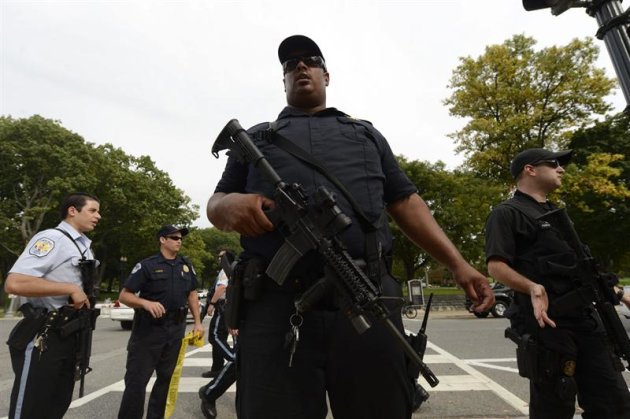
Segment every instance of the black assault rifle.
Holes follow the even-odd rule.
[[[92,338],[97,318],[100,314],[100,309],[95,308],[96,301],[99,291],[97,284],[96,265],[96,260],[91,260],[87,259],[72,237],[64,230],[57,228],[58,230],[72,241],[81,254],[79,265],[83,290],[88,298],[90,308],[84,307],[67,315],[75,317],[60,328],[60,332],[63,338],[75,333],[78,333],[75,366],[75,381],[80,381],[79,397],[84,396],[84,383],[85,375],[93,370],[89,365],[91,354]],[[69,304],[74,303],[69,297]]]
[[[100,309],[95,308],[96,300],[99,289],[95,287],[96,279],[96,268],[94,260],[82,260],[78,263],[81,269],[84,291],[88,297],[90,304],[90,308],[82,308],[77,315],[81,325],[78,338],[78,342],[75,379],[80,381],[79,393],[79,397],[84,396],[84,385],[85,375],[93,370],[89,365],[91,354],[93,332],[97,318],[100,314]]]
[[[629,364],[625,367],[630,371],[630,340],[611,301],[612,290],[607,280],[599,271],[597,263],[580,239],[573,225],[564,208],[560,208],[542,215],[538,218],[543,221],[548,220],[560,229],[564,238],[576,254],[578,259],[574,274],[579,280],[582,286],[578,293],[583,296],[581,302],[576,299],[572,299],[566,303],[567,308],[573,304],[592,303],[599,314],[606,331],[611,349],[616,357],[617,368],[621,371],[625,368],[619,358],[624,360]],[[561,296],[554,304],[563,305],[563,301]]]
[[[85,375],[93,370],[89,365],[91,356],[92,338],[97,318],[100,314],[100,309],[94,308],[96,303],[96,298],[98,294],[98,289],[94,286],[96,278],[96,271],[95,260],[80,259],[79,262],[84,293],[87,295],[90,303],[90,308],[84,307],[74,312],[74,319],[62,326],[60,330],[61,335],[65,337],[77,333],[77,344],[75,364],[75,381],[80,381],[79,393],[79,397],[84,396],[84,387]]]
[[[309,251],[315,251],[324,259],[326,275],[305,293],[312,295],[302,301],[307,304],[299,308],[300,301],[296,302],[296,308],[302,312],[328,289],[333,288],[338,294],[341,307],[359,334],[370,328],[371,324],[365,313],[370,313],[382,322],[413,362],[420,367],[420,371],[428,383],[433,387],[439,383],[437,378],[388,317],[389,312],[380,295],[380,291],[348,253],[338,234],[348,228],[353,221],[337,206],[334,195],[321,185],[312,196],[308,196],[300,184],[296,183],[289,185],[282,180],[236,119],[231,119],[221,132],[212,147],[212,154],[218,158],[218,151],[229,149],[241,163],[253,165],[275,189],[274,194],[275,207],[272,219],[277,226],[282,225],[285,236],[285,243],[276,254],[266,270],[266,274],[281,285],[297,261]]]

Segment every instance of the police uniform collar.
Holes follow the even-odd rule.
[[[318,112],[311,114],[305,112],[297,108],[289,106],[286,106],[281,112],[278,117],[278,120],[285,118],[297,116],[337,116],[348,117],[348,115],[344,113],[333,107],[327,108]]]
[[[539,205],[549,205],[551,201],[547,200],[543,203],[536,200],[536,199],[529,195],[517,189],[514,193],[514,198],[528,200]]]
[[[163,254],[160,252],[159,252],[155,255],[153,256],[158,259],[159,259],[160,262],[169,262],[169,263],[173,262],[177,262],[182,260],[182,257],[179,255],[175,255],[177,256],[173,259],[169,259],[165,258]]]
[[[91,240],[85,235],[79,232],[70,224],[65,221],[61,221],[57,228],[61,229],[68,233],[74,241],[80,240],[85,246],[89,248],[91,244]]]

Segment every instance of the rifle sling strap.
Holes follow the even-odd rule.
[[[69,233],[62,229],[56,227],[55,229],[59,231],[72,241],[72,243],[76,246],[78,250],[81,255],[81,261],[86,261],[87,259],[85,255],[88,249],[82,251],[75,240],[71,237]],[[81,279],[84,291],[92,289],[91,288],[89,277],[88,279],[83,269],[81,269]]]
[[[380,280],[381,271],[379,262],[382,255],[382,248],[376,234],[383,220],[383,215],[381,215],[376,223],[370,221],[352,195],[339,180],[338,178],[331,173],[314,157],[303,149],[276,131],[277,121],[269,123],[269,128],[262,134],[264,139],[271,144],[290,154],[307,166],[315,170],[322,175],[334,185],[344,196],[356,214],[362,230],[366,236],[366,240],[365,247],[368,276],[374,281]]]
[[[275,122],[272,122],[269,129],[265,138],[269,143],[274,145],[293,156],[305,164],[318,172],[328,179],[342,193],[357,215],[364,232],[372,230],[378,230],[378,226],[371,222],[367,217],[351,194],[339,180],[324,167],[321,163],[299,146],[280,134],[275,129]]]
[[[81,259],[84,260],[86,259],[85,254],[87,252],[87,248],[85,251],[81,251],[80,247],[78,245],[75,240],[71,237],[69,233],[62,229],[55,227],[57,228],[54,229],[59,231],[72,241],[72,243],[76,246],[78,250],[81,255]]]

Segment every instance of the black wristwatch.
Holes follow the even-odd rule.
[[[216,303],[210,302],[208,302],[208,306],[209,305],[215,306]]]

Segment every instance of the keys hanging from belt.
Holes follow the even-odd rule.
[[[292,367],[292,363],[293,359],[299,340],[299,329],[303,322],[303,318],[297,311],[289,318],[290,329],[287,333],[285,339],[285,348],[288,348],[290,354],[288,367]]]
[[[43,328],[36,336],[34,340],[34,347],[39,350],[39,357],[41,358],[42,353],[47,350],[47,344],[48,334],[53,324],[57,319],[58,311],[51,311],[48,315],[44,324]]]

